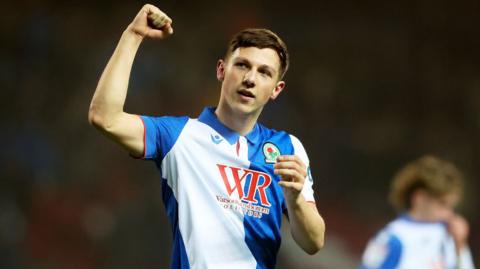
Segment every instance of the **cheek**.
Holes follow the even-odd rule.
[[[236,84],[238,80],[238,76],[233,72],[227,72],[229,73],[225,73],[225,75],[223,83],[228,86]]]
[[[453,211],[449,208],[442,205],[443,206],[438,206],[435,211],[436,211],[436,214],[439,219],[443,220],[447,219],[451,216]]]
[[[268,85],[269,86],[263,86],[261,89],[261,93],[262,97],[267,98],[268,98],[272,95],[273,89],[273,88]]]

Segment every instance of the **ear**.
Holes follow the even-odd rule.
[[[275,87],[272,91],[272,93],[270,97],[271,100],[275,100],[280,93],[281,93],[285,86],[286,85],[284,81],[278,81]]]
[[[225,74],[225,64],[224,60],[220,59],[217,63],[216,72],[217,80],[222,81],[224,80]]]

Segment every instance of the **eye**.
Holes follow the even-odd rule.
[[[261,69],[260,71],[259,69],[260,74],[262,74],[264,76],[270,77],[272,76],[270,71],[269,71],[265,69]]]
[[[246,63],[242,62],[239,62],[235,63],[235,66],[241,68],[247,68],[248,67]]]

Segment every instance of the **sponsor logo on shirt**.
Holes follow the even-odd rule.
[[[263,214],[269,214],[271,204],[266,194],[266,190],[271,184],[272,180],[269,174],[254,170],[229,166],[221,164],[217,164],[219,171],[227,192],[228,197],[217,196],[217,201],[225,208],[236,210],[240,211],[246,215],[261,218]],[[250,184],[244,188],[242,186],[242,182]],[[258,200],[256,197],[255,197],[257,193]]]

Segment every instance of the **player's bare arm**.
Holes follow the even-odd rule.
[[[295,155],[284,155],[277,158],[277,162],[275,165],[275,174],[280,175],[281,179],[279,183],[283,188],[286,201],[292,236],[300,247],[310,254],[314,254],[323,247],[324,243],[325,224],[323,219],[316,208],[315,204],[307,202],[301,193],[307,174],[307,169],[305,165],[299,157]]]
[[[141,43],[145,38],[160,39],[166,38],[173,33],[172,21],[168,16],[155,6],[147,4],[143,6],[132,22],[128,26],[123,33],[113,54],[103,72],[98,84],[90,105],[88,117],[90,123],[107,136],[125,148],[134,156],[141,156],[144,150],[143,139],[144,128],[141,120],[138,116],[124,112],[124,107],[132,65],[137,51]]]
[[[467,246],[468,237],[469,233],[469,225],[465,218],[460,215],[456,214],[454,214],[447,222],[448,226],[448,230],[455,242],[456,250],[458,255],[460,254],[461,250]]]

